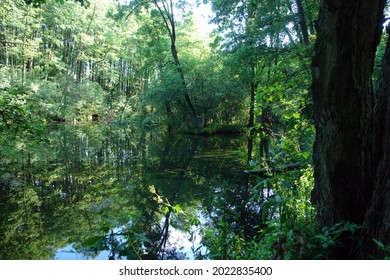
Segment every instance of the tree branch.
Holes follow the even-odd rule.
[[[306,165],[299,163],[294,163],[286,165],[280,167],[268,168],[264,168],[257,170],[246,170],[243,172],[250,174],[256,175],[262,177],[271,177],[274,175],[272,174],[282,173],[290,171],[292,171],[303,168]]]

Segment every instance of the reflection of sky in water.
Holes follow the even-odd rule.
[[[199,234],[199,228],[192,225],[191,231],[195,234],[191,235],[193,240],[190,240],[191,234],[185,233],[170,226],[169,231],[169,235],[168,244],[170,244],[172,248],[176,248],[180,252],[185,254],[187,259],[191,260],[195,259],[192,248],[197,249],[201,244],[201,240],[202,238]],[[93,257],[88,256],[78,251],[71,244],[67,246],[56,251],[54,259],[57,260],[109,260],[110,252],[106,250],[100,252],[97,256]],[[202,217],[198,217],[202,223],[206,220]],[[205,253],[205,249],[203,247],[200,252]],[[165,221],[162,219],[162,223]]]
[[[73,245],[69,245],[61,249],[57,250],[56,254],[54,258],[56,260],[88,260],[92,259],[97,260],[108,260],[109,255],[109,251],[102,251],[97,257],[93,258],[88,257],[81,253],[76,251],[73,247]]]
[[[195,239],[193,244],[189,239],[189,235],[181,232],[181,231],[171,228],[170,230],[169,243],[178,249],[181,248],[180,252],[186,254],[186,259],[195,259],[191,248],[193,246],[196,248],[200,246],[201,236],[197,234],[195,235]],[[95,257],[90,257],[85,255],[80,252],[77,252],[73,245],[69,245],[56,251],[56,254],[54,258],[56,260],[109,260],[110,251],[102,251]]]
[[[242,137],[214,137],[210,138],[186,136],[168,137],[164,134],[151,134],[129,129],[124,132],[120,128],[92,127],[53,126],[47,128],[48,137],[52,142],[51,146],[41,145],[33,148],[31,167],[27,170],[23,162],[15,161],[8,172],[10,186],[20,190],[1,203],[11,206],[5,208],[5,221],[13,223],[14,216],[20,217],[34,212],[34,219],[30,221],[33,229],[38,229],[45,224],[44,229],[37,232],[41,238],[34,240],[42,250],[35,250],[32,255],[19,256],[19,252],[5,254],[6,258],[46,258],[62,260],[106,260],[114,253],[117,259],[119,251],[128,254],[129,243],[119,238],[127,236],[132,239],[157,238],[153,223],[157,221],[164,225],[165,216],[156,206],[148,190],[148,186],[154,185],[164,198],[170,198],[177,193],[177,197],[172,203],[179,206],[188,216],[173,217],[172,223],[178,228],[169,227],[170,236],[166,247],[167,257],[183,257],[195,259],[193,251],[200,247],[201,240],[200,229],[195,227],[193,235],[179,230],[189,226],[190,220],[196,216],[206,229],[211,221],[205,221],[218,210],[219,205],[214,205],[217,196],[225,196],[224,187],[238,186],[238,182],[245,184],[246,176],[242,171],[246,166],[241,160],[240,148],[246,145],[246,139]],[[34,187],[26,189],[18,188],[19,179],[11,173],[18,168],[27,174],[34,174]],[[0,243],[17,243],[27,250],[30,246],[25,240],[24,231],[8,240],[3,238]],[[21,195],[28,198],[29,208],[17,210],[16,203]],[[110,241],[110,233],[107,229],[114,227],[114,237],[123,247],[115,247],[114,252],[110,249],[114,243]],[[106,251],[91,252],[82,247],[81,243],[86,247],[92,246]],[[204,255],[205,248],[201,248],[195,252]],[[132,235],[123,235],[131,228]],[[56,239],[55,244],[46,240]],[[98,236],[107,231],[107,236]],[[92,215],[87,218],[84,213]],[[87,225],[85,219],[92,224]],[[136,219],[133,223],[128,219]]]

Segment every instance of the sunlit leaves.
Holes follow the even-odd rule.
[[[31,4],[35,7],[38,7],[47,2],[47,0],[24,0],[28,5]],[[86,7],[89,6],[90,2],[89,0],[75,0],[73,1],[81,3],[81,5],[86,6]],[[67,0],[54,0],[59,3],[63,3]]]
[[[0,132],[3,133],[3,137],[7,138],[10,140],[14,140],[19,137],[23,138],[35,135],[38,136],[42,129],[42,121],[34,115],[30,107],[25,103],[30,91],[18,88],[2,89],[1,91],[0,100]]]

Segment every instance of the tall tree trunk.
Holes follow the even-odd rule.
[[[193,105],[190,98],[186,79],[185,78],[184,72],[179,60],[177,51],[176,46],[174,41],[172,41],[171,46],[171,52],[178,72],[180,76],[181,81],[183,88],[184,93],[184,97],[188,106],[189,106],[191,115],[192,121],[195,126],[199,126],[197,114]]]
[[[27,36],[27,32],[29,23],[28,19],[29,15],[29,9],[28,7],[26,12],[25,19],[25,28],[23,36],[22,51],[22,59],[21,57],[22,63],[22,80],[21,82],[23,88],[25,86],[26,74],[26,52]]]
[[[374,239],[380,241],[383,245],[390,241],[390,95],[390,36],[388,36],[388,40],[385,55],[382,61],[382,66],[380,76],[379,76],[374,97],[373,124],[373,143],[372,147],[373,151],[374,183],[375,188],[369,209],[367,213],[362,233],[363,241],[359,251],[361,258],[373,257],[382,258],[385,252],[374,243]],[[389,33],[390,29],[389,26],[387,32]]]
[[[250,102],[249,117],[248,126],[249,128],[253,128],[254,126],[254,118],[255,118],[254,114],[255,104],[255,100],[256,88],[257,86],[254,81],[254,77],[253,77],[250,83],[250,87],[249,85],[250,91]]]
[[[170,38],[171,44],[171,52],[175,65],[180,77],[184,93],[184,97],[189,108],[190,108],[191,120],[194,126],[198,126],[199,124],[198,116],[190,98],[186,79],[185,78],[184,72],[179,59],[177,50],[176,45],[176,25],[175,21],[173,5],[173,1],[171,0],[168,1],[166,0],[161,1],[161,6],[157,0],[152,1],[158,10],[164,22],[165,26]]]
[[[317,221],[319,226],[331,226],[338,222],[349,221],[362,225],[373,193],[373,181],[371,141],[372,107],[373,101],[372,76],[374,57],[381,33],[384,7],[386,0],[359,1],[353,0],[321,0],[318,35],[312,67],[313,77],[312,92],[316,130],[316,137],[313,156],[314,166],[315,186],[311,196],[317,210]],[[354,257],[349,250],[344,250],[344,255],[339,257],[343,258]]]
[[[249,119],[248,126],[250,131],[248,141],[248,154],[247,158],[248,162],[252,161],[253,143],[255,134],[255,130],[254,127],[255,123],[254,119],[255,119],[254,113],[255,101],[256,86],[254,82],[254,67],[252,64],[252,76],[249,88],[250,90],[250,100]]]
[[[9,61],[8,50],[8,44],[7,39],[8,41],[7,34],[7,25],[6,27],[4,16],[2,19],[2,27],[3,31],[2,38],[4,51],[4,55],[3,62],[5,66],[8,66]]]
[[[84,46],[82,41],[80,37],[80,46],[78,49],[78,51],[76,57],[76,81],[77,83],[81,83],[82,82],[82,78],[84,71],[84,62],[81,58],[81,54],[82,54],[84,50]],[[85,33],[87,36],[91,28],[91,25],[94,19],[95,19],[96,9],[96,5],[95,3],[93,10],[90,20],[86,29]]]
[[[299,22],[301,29],[304,44],[307,44],[309,41],[309,36],[307,24],[305,16],[304,9],[302,4],[302,0],[295,0],[297,6],[299,18]]]

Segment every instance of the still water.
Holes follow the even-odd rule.
[[[220,223],[228,224],[230,229],[239,228],[250,234],[251,214],[258,206],[248,203],[251,180],[245,172],[247,139],[243,136],[202,137],[168,134],[158,130],[148,130],[104,126],[47,126],[45,134],[47,141],[31,143],[20,142],[12,149],[3,148],[0,160],[1,175],[0,220],[0,259],[191,259],[207,257],[207,247],[202,244],[202,237]]]

